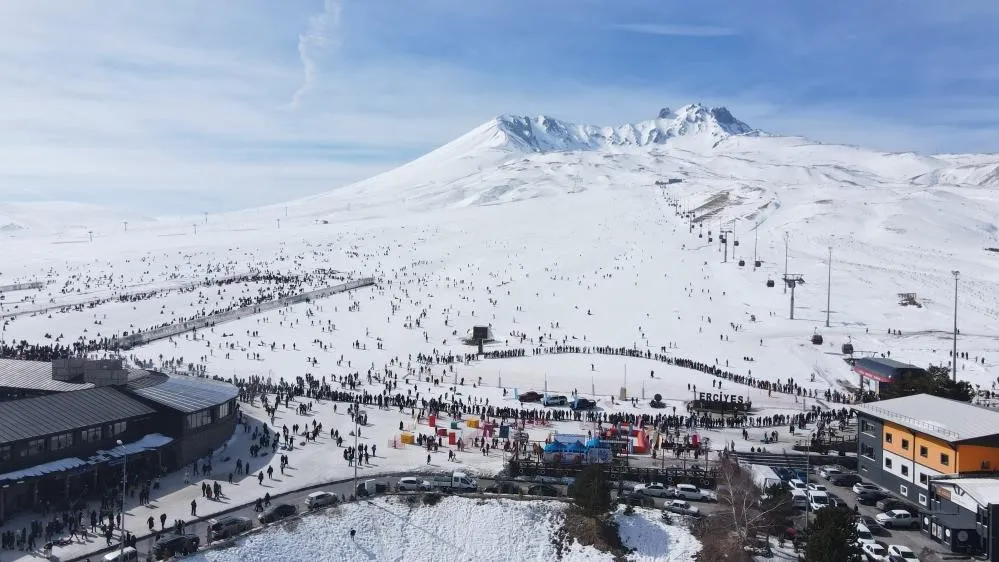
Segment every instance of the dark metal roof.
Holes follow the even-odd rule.
[[[10,359],[0,359],[0,387],[57,392],[65,392],[93,388],[94,384],[86,383],[73,383],[60,381],[52,379],[52,363],[43,361],[33,361]]]
[[[858,367],[869,370],[889,378],[893,378],[897,376],[902,372],[913,370],[926,371],[920,367],[900,362],[889,358],[871,357],[866,357],[855,360],[854,369]]]
[[[112,388],[102,387],[5,402],[0,406],[0,443],[5,443],[55,434],[155,413],[154,409]]]
[[[187,376],[169,376],[156,373],[130,382],[125,387],[132,393],[143,398],[181,412],[190,413],[222,404],[237,397],[239,392],[237,387],[226,383],[222,383],[202,378]],[[156,379],[161,379],[157,384]]]

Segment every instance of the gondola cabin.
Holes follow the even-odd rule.
[[[823,344],[823,338],[819,333],[818,335],[817,333],[812,335],[811,339],[811,343],[815,345],[819,345]]]
[[[769,288],[773,288],[775,285],[775,283],[773,279],[768,279],[766,282],[766,286]]]
[[[852,344],[853,343],[846,343],[842,344],[841,349],[842,354],[847,355],[852,355],[854,352],[854,348]]]
[[[739,260],[738,263],[739,266],[741,267],[745,266],[745,260]]]

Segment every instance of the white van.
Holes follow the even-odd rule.
[[[824,508],[830,505],[828,494],[824,491],[808,491],[808,498],[809,506],[812,511],[816,511]]]
[[[791,489],[791,503],[792,507],[800,509],[807,509],[809,506],[809,502],[807,494],[803,490],[797,489]]]
[[[807,490],[807,483],[799,479],[793,479],[789,481],[789,485],[791,486],[792,490]]]

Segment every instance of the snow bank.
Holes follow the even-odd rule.
[[[686,527],[678,525],[668,525],[661,520],[661,511],[652,509],[636,508],[634,515],[624,515],[622,507],[615,515],[615,520],[619,526],[619,533],[624,545],[634,551],[627,557],[630,562],[684,561],[693,560],[696,553],[700,552],[701,544]],[[683,517],[673,516],[678,522]]]

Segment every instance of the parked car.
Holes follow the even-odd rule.
[[[592,400],[578,397],[570,403],[570,408],[575,411],[581,411],[594,409],[596,406],[596,402]]]
[[[672,490],[661,483],[653,483],[648,485],[643,484],[635,486],[634,492],[649,496],[664,498],[672,495]]]
[[[126,547],[123,549],[115,549],[114,551],[107,554],[102,558],[103,562],[138,562],[139,560],[138,553],[135,548],[130,547]]]
[[[449,474],[435,476],[430,479],[429,483],[433,488],[448,491],[460,493],[465,492],[475,492],[478,488],[478,484],[476,479],[463,472],[456,471]]]
[[[872,484],[862,482],[858,482],[852,486],[852,491],[857,494],[860,494],[865,491],[880,492],[882,491],[880,487]]]
[[[519,494],[521,491],[520,487],[511,482],[498,482],[491,486],[486,488],[482,491],[486,493],[509,494]]]
[[[553,395],[542,398],[541,402],[545,406],[566,406],[568,403],[568,397],[561,395]]]
[[[798,478],[794,478],[789,481],[789,486],[793,489],[807,490],[807,483],[803,480]]]
[[[372,496],[381,493],[389,492],[389,487],[387,483],[373,479],[370,479],[358,484],[356,488],[355,493],[358,498]]]
[[[208,523],[208,533],[212,540],[224,540],[249,530],[253,527],[252,520],[246,517],[226,516],[210,519]]]
[[[698,508],[683,500],[672,499],[674,500],[668,500],[664,506],[664,510],[674,513],[677,513],[683,515],[696,516],[694,517],[700,516],[700,512]]]
[[[618,494],[617,499],[618,502],[626,505],[630,505],[640,507],[655,508],[655,501],[652,497],[637,493],[625,491]]]
[[[269,524],[293,515],[297,513],[297,508],[293,505],[282,503],[278,504],[274,504],[258,515],[258,518],[262,524]]]
[[[200,538],[192,534],[171,534],[162,537],[154,543],[152,550],[154,556],[157,560],[166,559],[178,554],[185,555],[196,552],[200,543]]]
[[[807,494],[809,503],[809,507],[813,512],[828,507],[830,504],[828,496],[825,491],[809,491]]]
[[[878,521],[874,517],[865,515],[862,515],[857,518],[858,522],[864,525],[874,534],[878,534],[884,532],[884,529]]]
[[[875,543],[877,542],[870,530],[866,526],[862,524],[858,523],[856,526],[857,534],[858,535],[857,542],[859,544]]]
[[[526,402],[538,402],[543,396],[537,392],[533,391],[529,391],[519,395],[519,401],[523,403]]]
[[[812,483],[808,483],[806,487],[807,491],[817,491],[826,492],[827,490],[826,486],[820,484]]]
[[[876,502],[876,507],[882,511],[889,511],[897,509],[907,510],[911,512],[916,512],[917,510],[912,507],[912,505],[907,502],[890,497],[886,497]]]
[[[875,516],[876,520],[886,529],[901,528],[918,528],[920,524],[919,518],[908,511],[903,509],[894,509],[892,510],[880,513]]]
[[[679,499],[683,499],[693,501],[714,501],[716,498],[714,493],[709,490],[700,489],[690,484],[677,484],[672,490],[672,496]]]
[[[833,493],[826,492],[829,502],[829,506],[834,507],[841,506],[846,507],[850,507],[842,498],[837,495]]]
[[[553,497],[558,497],[559,495],[558,490],[553,486],[546,484],[536,484],[529,487],[527,493],[531,495]]]
[[[858,494],[857,497],[858,502],[863,505],[874,505],[879,501],[889,496],[885,492],[866,490]]]
[[[888,553],[886,549],[879,544],[875,543],[864,543],[861,548],[868,561],[873,562],[887,562],[888,558]]]
[[[851,487],[855,484],[862,482],[861,478],[858,474],[850,473],[843,473],[839,474],[835,474],[828,479],[830,483],[836,486],[847,487]]]
[[[838,466],[825,466],[820,468],[818,472],[819,476],[828,480],[833,476],[843,473],[843,469]]]
[[[910,548],[903,545],[896,545],[889,545],[887,549],[890,556],[898,557],[906,562],[920,562],[918,557]]]
[[[429,481],[413,477],[404,477],[399,479],[397,486],[397,490],[402,491],[420,491],[433,489]]]
[[[305,505],[307,509],[315,509],[336,504],[339,498],[337,495],[327,491],[317,491],[309,494],[305,500]]]

